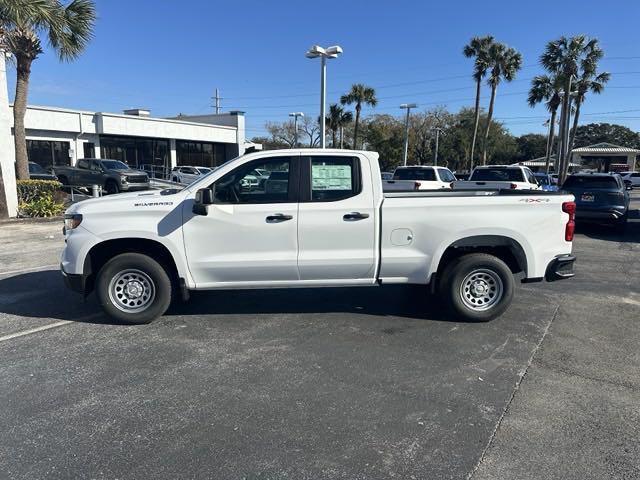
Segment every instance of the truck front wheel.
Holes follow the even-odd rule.
[[[135,253],[123,253],[109,260],[101,269],[98,275],[96,286],[96,292],[103,309],[107,315],[119,321],[137,324],[149,323],[163,314],[169,306],[172,296],[172,286],[170,278],[164,268],[157,262],[146,255]]]
[[[114,181],[110,180],[106,182],[105,189],[108,195],[109,194],[115,194],[119,193],[119,188],[118,184]]]
[[[480,253],[472,253],[457,258],[446,268],[440,282],[440,293],[454,315],[462,320],[480,322],[489,321],[499,316],[507,310],[511,303],[514,291],[514,281],[512,272],[503,261],[492,255]]]

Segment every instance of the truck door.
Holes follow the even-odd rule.
[[[72,185],[90,185],[90,160],[84,159],[80,159],[77,164],[77,168],[70,170],[73,178],[69,179]]]
[[[297,266],[298,244],[297,232],[298,214],[299,156],[272,156],[244,163],[212,183],[214,204],[207,206],[208,216],[193,215],[191,203],[185,201],[183,213],[184,223],[183,229],[186,255],[190,271],[198,287],[203,288],[228,285],[237,286],[277,281],[290,282],[299,280]],[[264,174],[257,182],[253,172],[256,168],[264,170]]]
[[[377,213],[374,204],[371,173],[368,163],[362,164],[360,158],[356,157],[317,154],[317,155],[301,157],[301,179],[298,234],[299,253],[298,258],[298,268],[301,280],[362,280],[364,284],[374,280],[376,256],[376,217]]]

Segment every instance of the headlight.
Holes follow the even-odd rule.
[[[65,230],[72,230],[78,227],[81,223],[83,218],[82,214],[65,214],[64,218],[64,222]]]

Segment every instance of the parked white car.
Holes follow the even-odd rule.
[[[425,284],[448,305],[455,317],[475,321],[487,321],[505,312],[514,296],[514,273],[521,273],[525,282],[571,278],[575,258],[571,255],[575,207],[572,194],[538,191],[424,191],[383,193],[377,152],[322,149],[258,151],[232,160],[183,189],[135,193],[92,199],[72,205],[65,214],[65,243],[60,266],[67,285],[85,295],[94,290],[106,314],[121,321],[146,324],[164,313],[174,296],[187,299],[191,290],[263,288],[267,287],[372,286],[391,284]],[[245,190],[242,182],[258,168],[268,177],[259,188]],[[427,302],[427,289],[424,296],[415,301]]]
[[[623,181],[630,181],[634,188],[635,187],[640,187],[640,172],[621,172],[620,174]]]
[[[523,190],[540,190],[541,188],[532,171],[527,167],[516,165],[489,165],[475,167],[472,171],[468,181],[456,181],[453,185],[453,190],[472,189],[500,189]]]
[[[400,166],[395,169],[392,180],[383,180],[383,191],[431,190],[452,189],[452,183],[456,181],[456,178],[448,168],[442,167],[416,165],[412,166]]]
[[[198,179],[212,171],[212,169],[207,167],[193,166],[177,166],[172,169],[170,178],[173,182],[185,184],[189,184]]]

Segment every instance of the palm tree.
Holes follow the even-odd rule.
[[[474,127],[469,160],[469,171],[473,168],[474,153],[480,117],[480,103],[481,85],[482,81],[486,75],[489,65],[488,52],[491,45],[494,41],[494,36],[486,36],[484,37],[473,37],[469,43],[463,48],[463,54],[468,58],[474,58],[474,70],[473,77],[476,83],[475,109],[474,112]]]
[[[546,147],[545,171],[549,173],[550,159],[553,148],[557,111],[562,101],[561,92],[561,80],[558,76],[551,77],[547,75],[535,76],[531,83],[531,87],[528,97],[528,104],[532,107],[539,103],[545,101],[547,108],[551,114],[549,129],[549,134]]]
[[[336,104],[330,105],[329,113],[326,118],[327,127],[331,130],[332,138],[332,147],[336,149],[337,143],[337,135],[341,128],[353,120],[353,115],[351,111],[346,111],[340,106]]]
[[[572,82],[577,81],[581,78],[590,78],[594,76],[597,69],[597,64],[604,54],[600,47],[597,39],[591,39],[583,35],[579,35],[569,38],[563,36],[556,40],[548,43],[540,59],[541,65],[551,73],[561,77],[564,93],[572,92]],[[567,136],[566,128],[569,123],[568,118],[571,114],[571,94],[565,94],[562,99],[561,122],[560,134],[562,140]],[[569,163],[568,158],[570,151],[568,147],[568,142],[561,141],[562,147],[559,152],[559,182],[563,183],[567,175]]]
[[[14,119],[14,135],[17,177],[23,179],[29,179],[24,120],[27,104],[28,88],[32,62],[43,52],[41,37],[46,36],[49,43],[61,61],[69,61],[75,59],[84,49],[91,38],[96,17],[95,6],[93,0],[73,0],[65,6],[58,0],[2,0],[0,7],[0,29],[2,48],[14,55],[16,64],[17,77],[13,111]]]
[[[363,103],[364,104],[374,107],[377,105],[377,101],[374,89],[363,84],[353,84],[350,91],[346,94],[341,96],[340,102],[344,105],[348,105],[355,104],[355,112],[356,110],[354,129],[353,148],[357,150],[357,141],[360,118]]]
[[[585,72],[575,85],[575,95],[574,99],[575,105],[575,111],[573,121],[573,126],[571,132],[571,137],[568,146],[569,153],[573,148],[576,132],[577,130],[581,106],[584,102],[586,94],[589,92],[596,94],[600,94],[604,89],[611,76],[609,72],[605,72],[595,75]]]
[[[487,83],[491,88],[491,94],[486,125],[484,135],[482,160],[482,164],[486,166],[489,133],[492,120],[497,88],[502,80],[509,82],[515,78],[517,72],[522,66],[522,55],[514,49],[502,43],[494,43],[490,45],[488,52],[488,57],[490,72]]]

